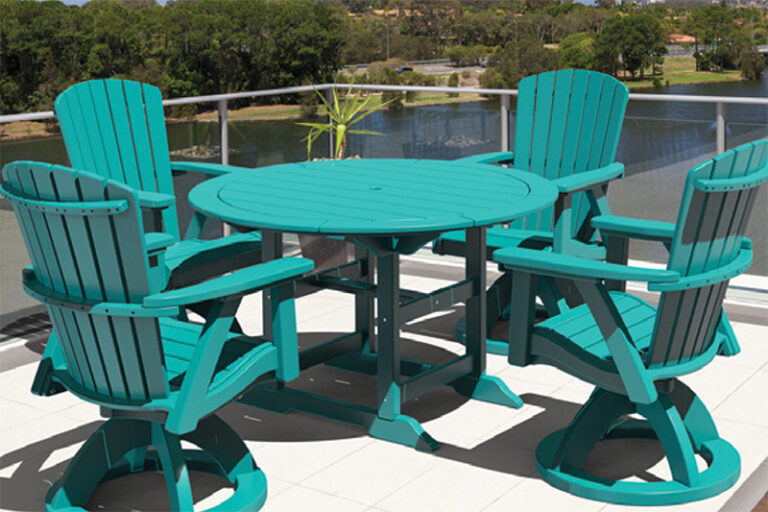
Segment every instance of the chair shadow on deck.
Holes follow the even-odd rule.
[[[520,395],[527,406],[542,410],[504,431],[470,448],[454,445],[439,439],[442,447],[431,455],[481,468],[523,477],[541,479],[535,467],[535,449],[543,437],[567,424],[579,409],[580,404],[531,393]],[[0,461],[0,507],[15,510],[39,510],[43,508],[45,494],[52,482],[58,480],[70,461],[64,460],[47,465],[56,452],[83,442],[102,422],[95,421],[5,454]],[[278,414],[234,402],[219,411],[219,415],[238,432],[246,442],[306,442],[350,439],[368,435],[362,427],[303,413]],[[137,474],[101,484],[89,502],[88,509],[111,509],[118,505],[123,509],[156,510],[169,508],[162,474],[149,472]],[[635,476],[645,480],[658,480],[646,470],[658,463],[665,456],[656,441],[632,441],[616,440],[599,444],[587,467],[601,468],[600,476],[617,479]],[[372,406],[376,396],[376,381],[374,377],[353,373],[328,366],[320,365],[303,373],[291,386]],[[403,352],[406,357],[435,362],[454,357],[453,353],[443,348],[410,339],[408,333],[428,336],[446,341],[454,339],[452,331],[456,321],[464,314],[461,307],[454,312],[405,326],[403,336]],[[468,400],[447,387],[442,387],[404,405],[404,412],[424,423],[454,411]],[[192,472],[195,503],[220,492],[223,500],[229,492],[228,482],[208,474]],[[299,345],[305,348],[332,338],[340,333],[312,332],[299,335]],[[253,446],[252,451],[258,465],[260,448]],[[633,442],[633,449],[627,450],[627,442]]]
[[[248,441],[273,441],[282,442],[323,441],[361,437],[369,435],[364,428],[306,413],[294,412],[280,414],[233,402],[220,412],[220,416],[231,425]],[[289,384],[291,388],[369,407],[375,408],[377,396],[376,377],[327,365],[318,365],[302,371],[299,377]],[[417,418],[422,423],[450,413],[468,400],[446,387],[444,392],[435,401],[430,397],[421,400],[417,399],[403,405],[404,413]],[[454,358],[455,354],[443,348],[409,339],[405,335],[402,340],[402,351],[403,357],[431,363],[439,363]],[[339,332],[309,332],[299,334],[299,345],[302,350],[343,335]]]
[[[534,407],[542,411],[512,426],[507,430],[470,448],[466,448],[441,441],[441,448],[433,453],[434,456],[468,464],[477,467],[528,478],[542,479],[536,468],[535,455],[538,444],[547,435],[568,425],[582,404],[533,393],[520,394],[525,404],[524,409]],[[658,440],[618,439],[598,443],[587,463],[586,469],[601,477],[613,480],[636,478],[646,481],[660,481],[661,479],[648,471],[666,457]],[[456,341],[455,328],[458,320],[464,316],[464,308],[460,306],[449,313],[411,324],[404,329],[406,333],[413,333],[449,341]],[[493,327],[492,336],[502,336],[508,329],[509,321],[500,321]],[[442,393],[445,398],[451,394],[446,387],[430,394]],[[420,421],[429,421],[413,411],[409,412]],[[438,397],[430,396],[426,402]],[[504,357],[490,355],[487,357]]]
[[[580,408],[580,404],[533,393],[521,394],[526,407],[542,408],[541,412],[470,448],[458,446],[443,442],[440,449],[434,455],[446,459],[464,463],[477,467],[523,477],[541,479],[536,467],[535,454],[539,442],[550,433],[566,426]],[[616,480],[635,477],[645,481],[661,481],[658,477],[647,471],[665,457],[660,444],[654,440],[622,440],[600,442],[587,463],[586,468],[601,477]],[[551,492],[562,492],[553,488]]]

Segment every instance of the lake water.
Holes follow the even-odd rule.
[[[675,220],[686,171],[698,162],[715,155],[715,105],[694,103],[629,101],[616,160],[626,164],[626,177],[610,186],[609,199],[614,212],[618,214],[670,221]],[[428,106],[373,113],[356,127],[383,132],[386,136],[351,136],[347,153],[373,158],[432,158],[451,159],[483,152],[496,151],[500,148],[500,121],[498,99],[479,102]],[[301,141],[307,130],[289,121],[268,122],[231,122],[230,127],[230,163],[253,167],[306,159],[306,149]],[[728,107],[727,146],[731,148],[745,142],[768,136],[768,106],[733,105]],[[181,122],[168,125],[169,143],[173,152],[196,146],[208,148],[210,160],[218,160],[218,125],[214,123]],[[35,159],[61,163],[67,163],[61,137],[0,144],[0,165],[18,159]],[[676,86],[644,91],[648,93],[768,97],[768,75],[760,81]],[[757,203],[747,232],[757,245],[756,260],[750,272],[768,276],[768,244],[765,239],[768,222],[768,191]],[[631,258],[664,262],[667,252],[656,245],[639,243],[631,248]],[[327,138],[315,144],[314,156],[327,156]],[[514,111],[510,124],[514,136]],[[192,183],[182,183],[180,188],[185,189]],[[186,159],[177,154],[174,159]]]

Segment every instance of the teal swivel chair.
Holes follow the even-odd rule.
[[[13,205],[32,264],[23,273],[23,286],[28,293],[45,304],[58,339],[48,347],[55,353],[40,363],[48,369],[37,374],[40,388],[50,388],[53,382],[85,400],[99,405],[107,421],[90,436],[46,497],[46,510],[83,510],[96,486],[102,481],[136,472],[161,470],[165,475],[172,511],[192,510],[193,503],[188,471],[207,471],[229,481],[236,489],[218,510],[257,510],[266,500],[266,479],[238,434],[214,413],[242,393],[261,376],[273,376],[283,383],[296,377],[299,371],[294,306],[294,279],[313,268],[312,262],[301,258],[286,258],[244,268],[207,281],[164,292],[152,273],[163,268],[166,251],[158,239],[170,235],[144,232],[141,217],[142,194],[121,183],[84,171],[34,162],[15,162],[4,166],[0,193]],[[274,316],[272,340],[253,338],[229,331],[242,296],[269,288]],[[200,302],[211,303],[203,325],[179,320],[179,309]],[[199,450],[181,449],[181,440],[192,442]]]
[[[740,460],[736,450],[718,435],[714,422],[702,401],[678,377],[703,368],[718,354],[733,355],[740,350],[722,307],[729,279],[744,272],[752,263],[751,241],[743,236],[760,185],[768,180],[768,140],[760,140],[726,152],[693,168],[687,177],[676,225],[653,222],[611,222],[611,218],[596,218],[593,223],[610,229],[613,236],[655,239],[670,246],[667,269],[646,269],[519,247],[499,249],[493,258],[512,274],[511,302],[519,320],[510,324],[509,362],[516,365],[540,364],[553,365],[597,387],[567,428],[547,436],[537,448],[536,463],[543,478],[556,487],[586,498],[631,505],[669,505],[707,498],[727,489],[739,478]],[[666,455],[673,480],[645,482],[616,481],[586,473],[584,466],[596,443],[605,438],[658,438]],[[534,318],[535,281],[542,275],[571,282],[585,303],[535,324]],[[658,307],[623,291],[608,291],[606,280],[647,281],[649,290],[661,292]],[[697,468],[696,453],[709,464],[702,472]],[[642,420],[627,416],[634,413],[646,418]]]
[[[161,93],[157,87],[126,80],[107,79],[82,82],[68,88],[57,97],[54,105],[71,165],[75,168],[88,171],[123,183],[137,190],[143,221],[147,230],[167,235],[154,237],[154,244],[164,244],[164,266],[152,269],[150,276],[156,289],[194,283],[230,270],[260,261],[261,239],[259,231],[238,233],[211,240],[201,239],[208,219],[196,213],[182,238],[179,226],[172,177],[172,173],[197,172],[210,177],[248,169],[203,162],[172,162],[170,158]],[[56,345],[58,333],[54,328],[42,358],[50,359]],[[61,391],[61,387],[54,385],[51,389],[33,388],[36,393],[46,395]],[[204,316],[209,304],[195,304],[192,308]],[[49,381],[42,374],[35,382]],[[44,371],[48,366],[44,365],[39,368]]]
[[[261,238],[258,232],[237,233],[212,240],[201,239],[207,218],[196,213],[182,238],[178,221],[172,178],[172,173],[195,172],[212,177],[234,172],[248,172],[253,170],[239,167],[202,162],[179,162],[170,160],[161,93],[156,86],[125,80],[107,79],[82,82],[68,88],[57,97],[54,105],[71,165],[77,169],[89,171],[123,183],[137,190],[148,230],[166,233],[173,239],[165,251],[165,274],[157,277],[172,280],[174,285],[186,284],[244,265],[251,264],[260,259]]]
[[[505,164],[512,168],[537,174],[553,181],[561,192],[555,205],[539,212],[514,221],[508,226],[494,226],[487,230],[488,259],[494,250],[506,247],[552,247],[556,252],[602,259],[606,256],[605,248],[594,244],[594,230],[588,221],[593,216],[610,213],[606,197],[609,181],[623,176],[623,165],[614,161],[628,97],[628,88],[612,77],[601,73],[582,70],[559,70],[526,77],[519,83],[514,135],[514,152],[503,152],[477,155],[458,160],[494,164]],[[488,291],[488,331],[499,319],[507,314],[510,280],[508,275],[503,275]],[[544,303],[547,315],[559,312],[562,291],[553,279],[539,279],[537,294]],[[434,253],[464,256],[465,232],[457,231],[444,234],[433,245]],[[504,354],[509,350],[506,340],[488,339],[488,352]],[[463,319],[457,328],[459,339],[463,338]]]

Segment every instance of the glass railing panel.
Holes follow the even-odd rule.
[[[616,159],[626,165],[625,178],[610,184],[609,199],[614,214],[674,222],[676,218],[686,174],[694,166],[716,155],[715,105],[672,102],[648,102],[632,101],[628,107]],[[767,107],[734,105],[729,108],[726,141],[729,148],[768,136]],[[767,245],[765,227],[768,218],[768,200],[756,201],[746,234],[761,248]],[[667,262],[667,251],[661,244],[634,242],[630,245],[630,258],[647,261]],[[768,276],[768,261],[762,251],[758,251],[749,273]]]
[[[5,336],[11,336],[15,329],[5,330],[7,326],[18,319],[45,310],[41,304],[23,292],[21,286],[21,270],[30,264],[21,233],[11,206],[7,200],[0,198],[0,332],[0,340]],[[63,164],[67,164],[68,160],[61,135],[52,137],[0,142],[0,168],[8,163],[19,160],[35,160]]]
[[[303,161],[307,159],[306,142],[302,140],[307,136],[309,128],[295,125],[298,120],[283,120],[281,121],[238,121],[229,123],[230,164],[248,167],[259,167],[290,162]],[[312,145],[312,155],[316,158],[325,158],[329,156],[329,145],[327,135],[321,135]],[[305,122],[327,122],[325,117],[318,117]]]
[[[4,141],[0,142],[0,168],[8,163],[19,160],[33,160],[68,165],[68,159],[62,137],[60,135],[51,137]]]
[[[384,136],[363,135],[350,137],[347,154],[371,158],[404,158],[453,159],[475,154],[500,150],[500,123],[498,98],[485,101],[476,101],[461,103],[430,105],[375,112],[354,126],[366,130],[381,132]]]

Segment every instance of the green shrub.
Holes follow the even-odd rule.
[[[741,52],[739,59],[739,67],[742,77],[748,80],[759,80],[766,67],[766,62],[764,57],[759,52],[756,47],[752,45]]]
[[[317,117],[317,113],[319,101],[315,91],[308,91],[299,94],[300,115],[302,119],[309,119]]]
[[[459,76],[458,74],[454,72],[449,77],[448,82],[448,86],[451,87],[458,87],[459,85]],[[448,97],[457,97],[460,95],[457,93],[448,93]]]
[[[488,52],[488,48],[482,45],[475,45],[473,46],[454,46],[446,48],[444,53],[454,66],[466,66],[479,65],[482,57]]]

